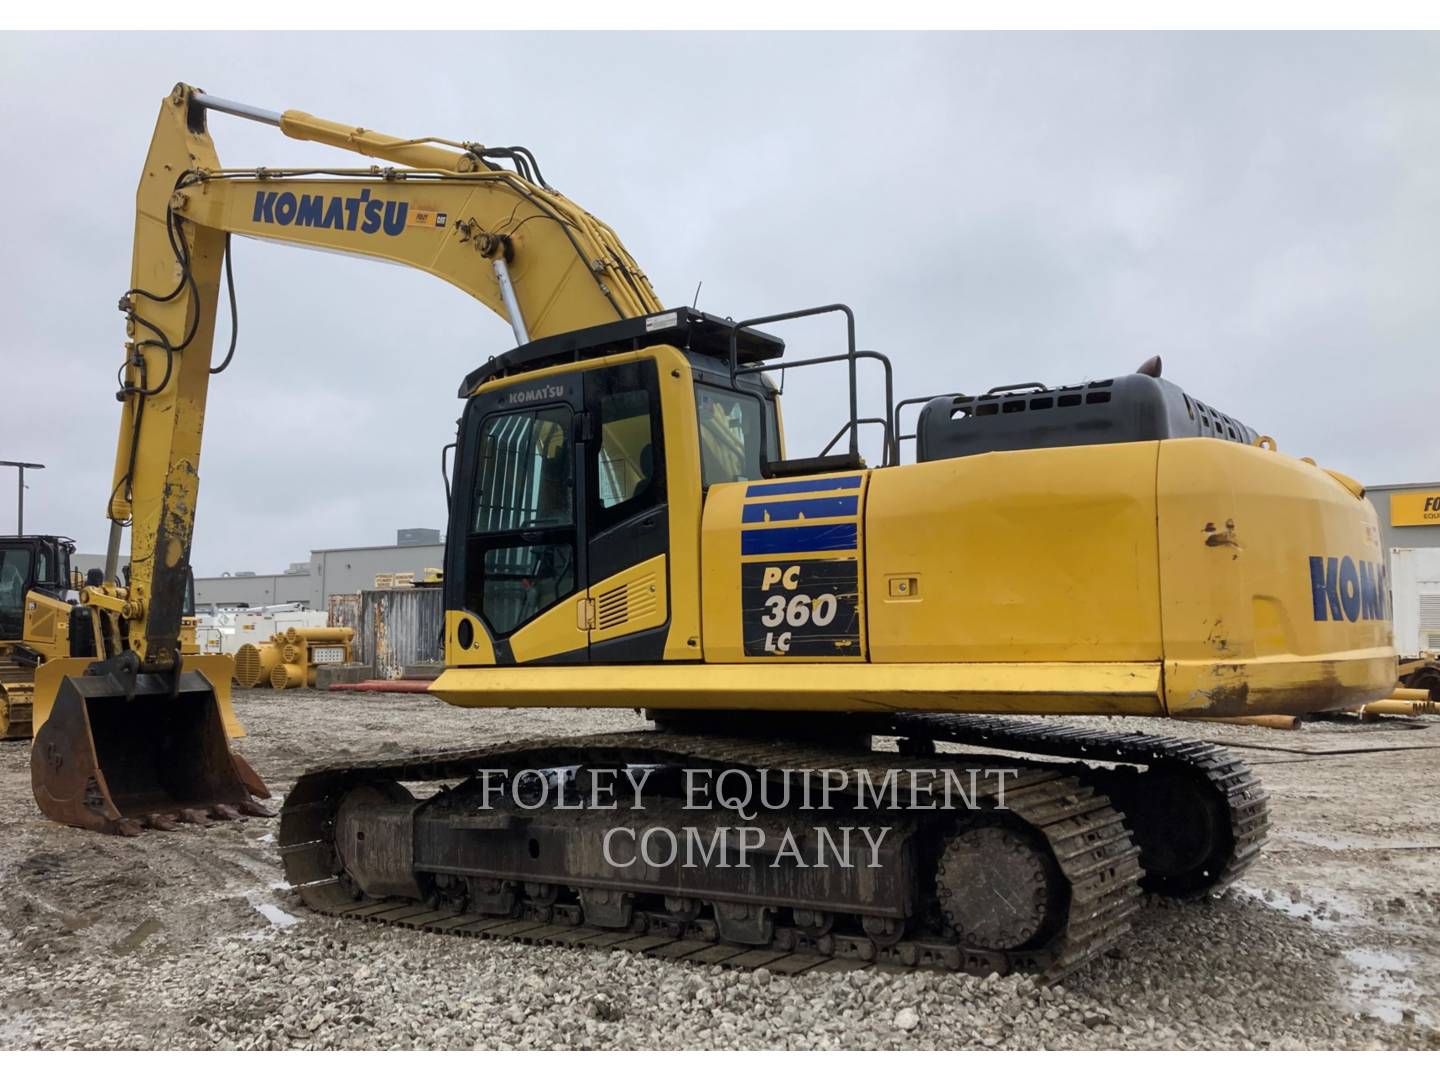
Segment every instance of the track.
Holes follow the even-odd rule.
[[[1171,895],[1196,896],[1224,888],[1258,857],[1268,823],[1267,799],[1247,767],[1226,750],[1193,740],[1109,733],[1015,719],[908,714],[885,718],[876,728],[902,737],[901,754],[833,749],[773,740],[646,732],[572,739],[519,741],[477,750],[357,764],[309,772],[298,780],[281,813],[280,840],[287,875],[307,905],[322,913],[442,933],[591,948],[617,948],[673,959],[789,973],[880,965],[987,973],[1028,972],[1059,980],[1124,936],[1144,878],[1146,888]],[[934,861],[919,873],[920,891],[905,919],[871,921],[784,907],[757,938],[752,925],[726,922],[718,896],[655,880],[624,883],[626,905],[618,915],[585,902],[623,895],[594,888],[607,883],[566,868],[529,878],[497,854],[463,871],[487,880],[481,911],[462,877],[420,873],[414,851],[384,855],[388,870],[403,864],[396,896],[362,890],[348,873],[336,827],[346,793],[363,787],[388,806],[402,798],[400,832],[419,833],[421,805],[452,828],[531,831],[551,843],[544,814],[479,827],[467,796],[481,770],[624,768],[639,761],[662,769],[739,769],[763,778],[767,771],[846,775],[839,790],[853,799],[866,779],[899,774],[906,798],[934,792],[936,772],[1002,766],[1015,772],[1002,793],[986,778],[970,811],[943,819],[938,838],[916,846]],[[992,906],[1014,879],[985,867],[1005,860],[1054,879],[1034,896],[1033,933],[957,924],[942,911],[950,894],[990,890],[968,900]],[[935,741],[987,749],[1067,758],[1061,763],[934,752]],[[424,804],[414,803],[398,784],[455,784]],[[1013,830],[990,842],[985,824]],[[901,830],[921,831],[913,815]],[[1118,768],[1095,769],[1084,762],[1105,762]],[[763,899],[751,910],[766,919]]]
[[[1268,798],[1250,768],[1228,750],[1202,741],[1132,733],[1117,733],[1013,718],[956,716],[945,714],[901,714],[894,718],[890,731],[904,737],[936,740],[1005,751],[1144,767],[1144,774],[1132,769],[1084,771],[1088,781],[1111,797],[1124,812],[1140,846],[1148,890],[1186,899],[1218,892],[1242,875],[1260,855],[1269,823]],[[1189,834],[1188,844],[1177,843],[1174,833],[1183,826]],[[1161,785],[1187,798],[1166,799]]]
[[[1257,858],[1268,818],[1265,797],[1243,764],[1219,748],[1188,740],[1112,734],[1032,722],[914,714],[888,718],[888,729],[920,746],[931,740],[1072,759],[1055,765],[1022,759],[924,752],[919,756],[836,750],[763,740],[641,732],[566,740],[521,741],[478,750],[366,763],[310,772],[298,780],[282,811],[280,837],[287,876],[308,906],[322,913],[442,933],[590,948],[616,948],[673,959],[786,972],[882,966],[935,968],[978,973],[1024,971],[1060,979],[1121,939],[1138,900],[1137,883],[1145,872],[1147,888],[1180,896],[1219,890]],[[691,899],[675,888],[648,896],[633,882],[638,900],[621,925],[587,922],[584,885],[596,882],[559,878],[560,896],[541,890],[539,903],[516,880],[517,901],[506,911],[476,911],[429,881],[411,895],[364,895],[342,870],[334,827],[344,794],[358,786],[402,783],[464,783],[483,769],[623,766],[634,761],[678,768],[845,771],[857,778],[882,772],[1003,765],[1017,772],[1007,785],[1004,814],[1040,839],[1030,858],[1053,864],[1064,911],[1049,928],[1015,948],[934,917],[939,897],[926,895],[898,934],[877,934],[847,918],[815,927],[805,909],[782,909],[766,941],[733,941],[709,896]],[[1130,831],[1162,850],[1176,807],[1189,809],[1193,832],[1205,833],[1204,851],[1136,851]],[[967,881],[942,858],[926,887],[945,893]],[[1144,811],[1165,791],[1180,792],[1161,822],[1145,820]],[[996,819],[995,791],[985,789],[980,809],[959,824]],[[1075,760],[1115,763],[1122,769],[1091,769]],[[443,807],[453,794],[432,801],[437,813],[453,813]],[[1130,828],[1115,807],[1129,804]],[[673,909],[689,905],[690,915],[677,919]],[[545,823],[536,817],[522,826],[535,829]]]
[[[35,668],[18,661],[12,653],[0,654],[0,739],[16,739],[29,738],[32,733],[33,685]]]

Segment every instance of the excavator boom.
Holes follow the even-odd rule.
[[[226,735],[240,733],[229,706],[230,671],[225,659],[182,657],[181,632],[199,487],[202,433],[211,377],[227,368],[235,346],[212,368],[218,303],[231,235],[251,236],[381,259],[428,272],[464,290],[510,322],[518,343],[660,309],[646,276],[609,228],[548,186],[528,150],[426,138],[405,140],[295,112],[277,113],[217,98],[182,84],[163,102],[138,190],[131,285],[120,301],[129,336],[120,381],[121,422],[107,512],[111,525],[105,581],[116,582],[124,527],[132,534],[127,582],[88,588],[81,601],[100,612],[99,657],[57,660],[37,677],[33,777],[37,801],[48,816],[89,828],[129,832],[143,823],[167,825],[179,815],[260,811],[250,796],[269,794],[243,760],[227,751]],[[319,142],[394,164],[351,168],[223,169],[207,127],[212,110],[272,125],[294,140]]]

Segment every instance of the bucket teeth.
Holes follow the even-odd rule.
[[[139,837],[143,831],[142,825],[133,819],[127,818],[119,818],[114,821],[110,830],[116,835],[127,837]]]
[[[210,815],[216,820],[222,820],[229,821],[238,820],[243,816],[235,806],[221,803],[212,805],[209,809]]]
[[[156,813],[147,815],[142,819],[142,823],[145,827],[161,831],[175,831],[180,828],[180,824],[175,815]]]
[[[247,798],[237,804],[240,813],[245,816],[264,818],[271,818],[276,816],[277,812],[252,799]]]
[[[178,815],[180,820],[190,824],[203,825],[208,825],[210,822],[210,818],[204,810],[193,808],[186,808],[179,811]]]

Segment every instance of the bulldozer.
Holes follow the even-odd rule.
[[[1343,709],[1383,695],[1397,674],[1376,516],[1355,479],[1279,451],[1274,440],[1164,378],[1158,358],[1124,375],[1055,387],[1030,383],[896,400],[891,358],[860,344],[853,309],[832,303],[736,321],[663,303],[614,231],[551,186],[529,148],[407,137],[226,100],[181,83],[163,103],[139,186],[119,438],[110,506],[112,561],[128,525],[134,571],[124,598],[106,595],[102,658],[66,673],[37,721],[31,768],[39,807],[54,819],[109,832],[263,811],[259,781],[227,747],[214,684],[177,647],[198,500],[201,434],[209,383],[235,356],[231,237],[254,237],[388,261],[434,274],[506,319],[517,343],[462,375],[457,439],[441,453],[450,515],[443,575],[445,668],[429,692],[456,707],[631,707],[648,722],[620,734],[515,739],[477,749],[312,769],[293,783],[280,814],[279,841],[287,878],[314,911],[437,932],[608,948],[783,971],[876,963],[1063,977],[1123,937],[1143,891],[1194,898],[1221,891],[1259,857],[1268,823],[1268,800],[1252,772],[1224,747],[1145,732],[1145,717],[1253,719]],[[373,159],[355,167],[222,167],[208,126],[218,112]],[[849,406],[831,443],[809,457],[790,453],[780,412],[784,372],[831,372]],[[824,320],[836,330],[833,352],[793,358],[777,331],[800,320]],[[870,859],[827,862],[823,836],[849,838],[875,825]],[[653,849],[698,831],[722,857],[663,861]],[[724,775],[747,794],[693,806],[691,780]],[[211,367],[222,281],[231,306],[229,350]],[[1058,717],[1132,716],[1140,731],[1117,734]],[[967,798],[935,807],[936,785],[971,776]],[[635,793],[618,809],[604,783]]]
[[[72,656],[95,656],[92,625],[87,610],[69,601],[78,584],[72,577],[71,560],[76,545],[67,537],[44,535],[0,535],[0,739],[22,739],[31,737],[35,671],[48,660]]]

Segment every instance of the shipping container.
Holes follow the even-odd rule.
[[[1402,658],[1414,657],[1423,651],[1440,651],[1440,548],[1396,548],[1390,550],[1390,559],[1394,622],[1397,652]]]
[[[442,588],[411,588],[364,590],[360,595],[360,625],[357,637],[357,662],[371,664],[377,678],[399,678],[406,666],[441,663],[443,659],[442,637],[444,610]]]
[[[327,607],[328,625],[332,627],[348,627],[355,630],[357,647],[359,641],[361,626],[361,597],[359,593],[336,593],[327,598]]]

